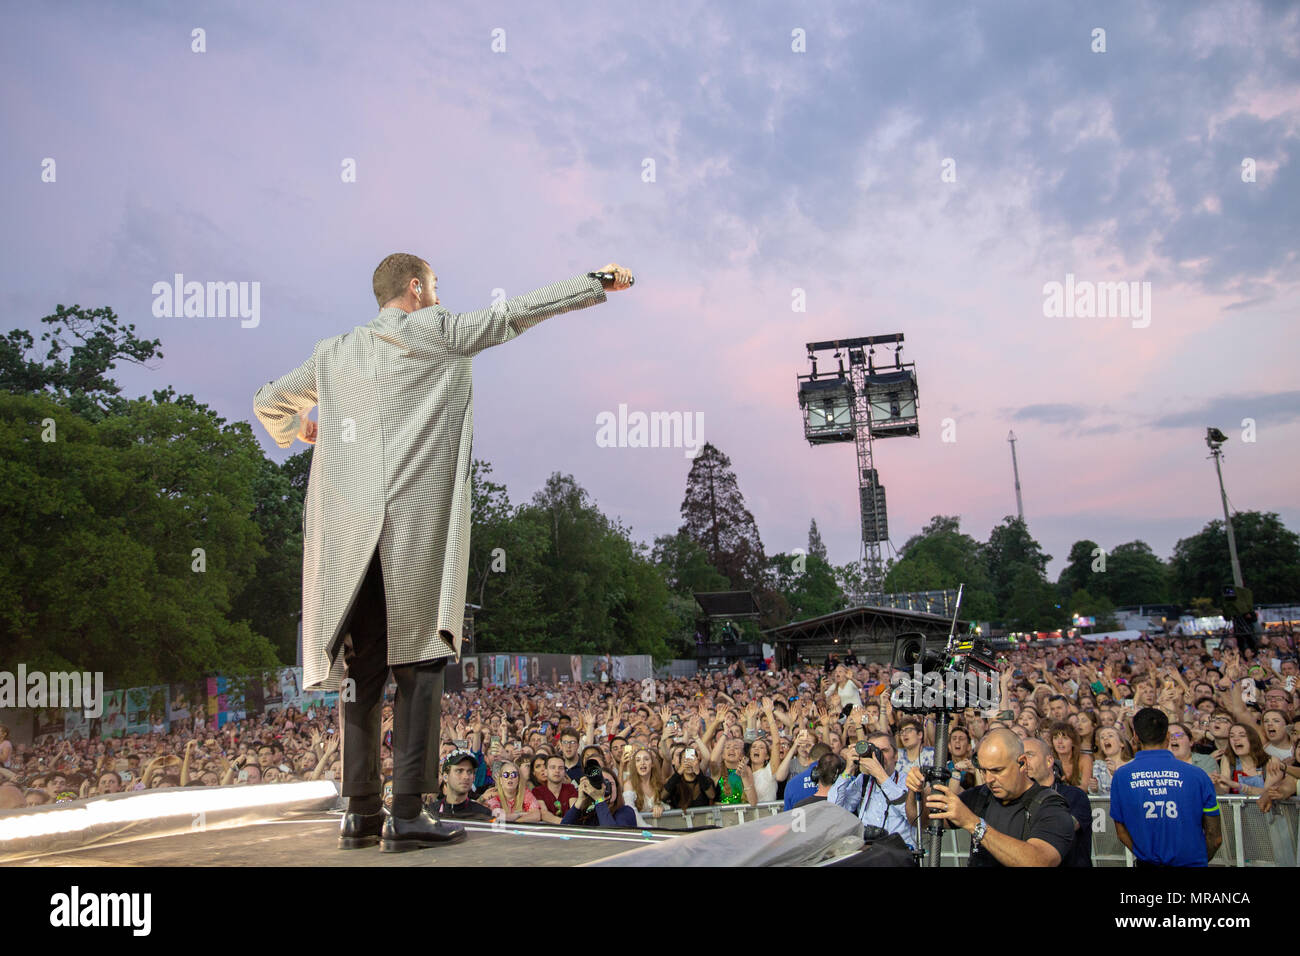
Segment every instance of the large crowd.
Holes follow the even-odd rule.
[[[851,657],[787,670],[744,667],[679,679],[535,685],[446,694],[442,703],[441,792],[424,796],[444,814],[530,822],[652,827],[664,813],[695,807],[780,802],[787,808],[826,798],[865,815],[873,791],[848,783],[876,778],[884,790],[934,761],[935,717],[899,712],[889,703],[890,665],[860,663]],[[1192,638],[1163,637],[1044,646],[1031,643],[1000,655],[997,709],[956,712],[949,738],[949,766],[967,788],[983,782],[976,755],[984,735],[1000,727],[1014,732],[1041,761],[1045,775],[1094,794],[1106,794],[1118,769],[1135,757],[1134,714],[1157,707],[1169,720],[1169,748],[1176,758],[1205,769],[1219,793],[1250,796],[1264,813],[1296,795],[1300,768],[1296,638],[1289,630],[1262,637],[1258,650]],[[165,787],[230,786],[336,778],[340,771],[338,707],[301,710],[292,707],[232,721],[217,730],[185,721],[141,735],[114,739],[44,738],[33,744],[15,744],[0,726],[0,809],[32,807],[106,794]],[[390,776],[392,704],[384,706],[383,772]],[[885,822],[895,810],[892,801],[881,807]]]

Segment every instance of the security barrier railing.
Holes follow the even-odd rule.
[[[1219,796],[1219,804],[1222,823],[1223,843],[1210,866],[1272,866],[1295,867],[1300,859],[1300,801],[1293,799],[1276,802],[1269,814],[1260,813],[1256,797]],[[643,813],[646,824],[655,828],[687,830],[707,826],[732,826],[782,812],[782,802],[770,802],[756,805],[718,805],[691,809],[665,811],[657,820]],[[1109,796],[1095,795],[1089,797],[1092,813],[1092,857],[1095,867],[1132,866],[1132,856],[1119,840],[1109,813]],[[969,854],[969,835],[963,831],[949,831],[943,840],[942,861],[943,866],[965,865]]]

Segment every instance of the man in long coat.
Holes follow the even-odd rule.
[[[613,279],[582,274],[477,311],[454,314],[438,304],[435,275],[427,262],[410,254],[387,256],[374,273],[373,288],[381,311],[371,322],[318,343],[307,363],[259,389],[253,401],[256,415],[280,447],[288,447],[296,437],[315,444],[304,510],[303,607],[303,690],[340,690],[343,766],[341,793],[349,802],[340,830],[340,848],[355,848],[383,841],[383,850],[400,851],[464,838],[464,831],[446,827],[421,809],[420,794],[438,791],[439,710],[446,660],[459,657],[468,567],[471,521],[470,473],[473,431],[472,358],[483,349],[504,343],[551,316],[605,302],[605,289],[627,289],[631,274],[613,262],[601,270]],[[393,728],[393,813],[383,819],[379,751],[381,699],[390,666],[397,684]],[[312,406],[320,406],[317,423],[305,418]]]

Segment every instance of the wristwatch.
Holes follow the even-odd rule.
[[[987,831],[987,825],[985,819],[980,818],[972,834],[971,845],[972,850],[977,849],[985,836]]]

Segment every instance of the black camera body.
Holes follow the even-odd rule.
[[[855,750],[859,758],[872,758],[884,765],[884,757],[882,751],[874,744],[866,740],[861,740],[855,746]]]
[[[599,761],[592,759],[588,759],[584,765],[583,770],[584,775],[590,784],[597,790],[603,793],[605,790],[605,782],[603,769]]]

